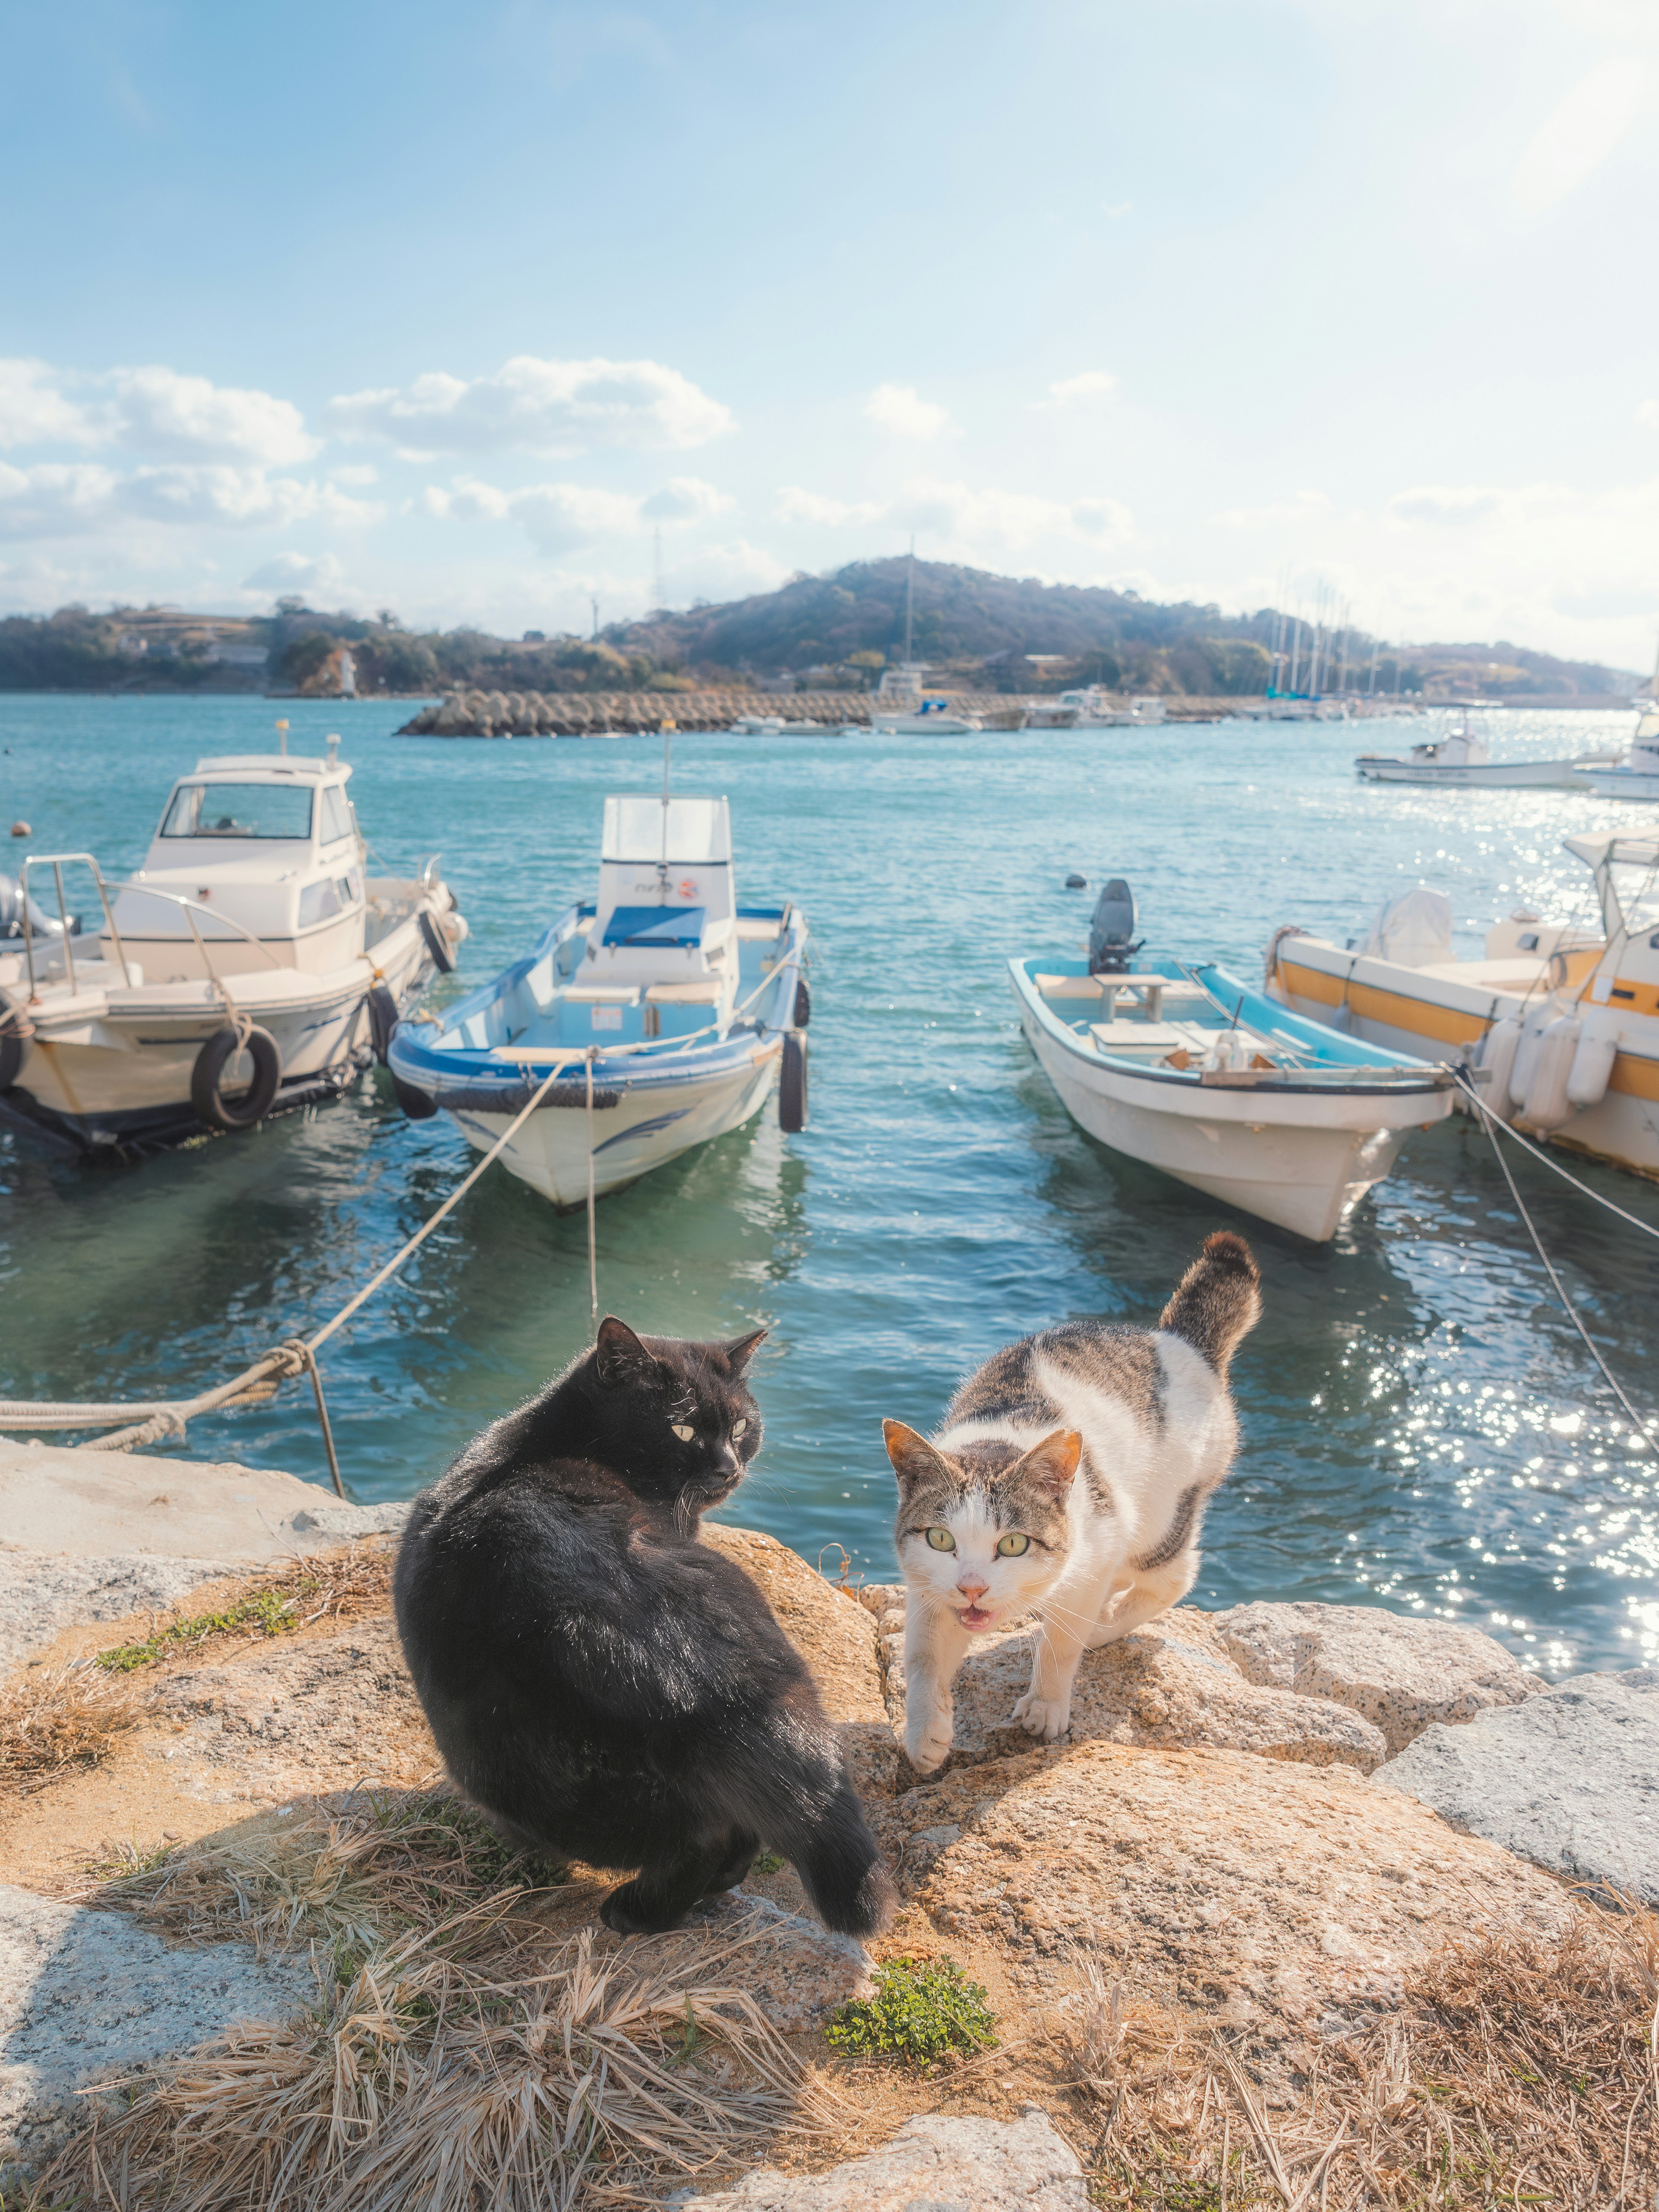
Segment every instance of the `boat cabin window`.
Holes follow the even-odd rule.
[[[320,793],[320,842],[325,846],[353,836],[353,823],[343,791],[338,785],[331,784],[323,786]]]
[[[299,908],[299,926],[304,929],[358,904],[362,896],[362,881],[354,870],[351,875],[315,883],[301,890]]]
[[[175,793],[159,833],[165,838],[233,838],[276,840],[306,840],[311,836],[312,791],[307,786],[216,782],[185,784]]]

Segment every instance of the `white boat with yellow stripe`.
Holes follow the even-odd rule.
[[[535,1103],[500,1154],[507,1169],[562,1210],[623,1187],[676,1157],[749,1121],[779,1082],[781,1123],[789,1131],[805,1125],[806,921],[798,907],[737,904],[727,799],[672,795],[618,795],[605,799],[598,900],[570,905],[523,959],[445,1011],[441,1022],[401,1024],[387,1055],[399,1102],[412,1119],[447,1113],[473,1147],[488,1152]]]
[[[1328,1241],[1373,1184],[1389,1173],[1406,1135],[1445,1118],[1456,1099],[1453,1069],[1357,1041],[1294,1015],[1219,967],[1164,959],[1137,961],[1131,895],[1120,879],[1109,884],[1097,908],[1087,961],[1042,954],[1009,963],[1024,1036],[1068,1113],[1089,1134],[1120,1152],[1311,1241]]]
[[[1523,909],[1487,932],[1482,958],[1452,957],[1450,903],[1430,890],[1410,891],[1385,907],[1364,943],[1344,948],[1290,926],[1277,932],[1267,955],[1267,992],[1285,1006],[1380,1046],[1469,1062],[1487,1109],[1529,1133],[1648,1176],[1659,1178],[1659,824],[1629,833],[1565,838],[1563,847],[1594,872],[1600,927],[1550,923]]]

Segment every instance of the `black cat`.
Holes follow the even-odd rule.
[[[438,1745],[456,1782],[516,1841],[602,1867],[641,1869],[604,1902],[602,1917],[621,1933],[672,1928],[701,1899],[739,1883],[763,1844],[793,1862],[812,1904],[829,1927],[860,1937],[877,1931],[890,1911],[890,1887],[807,1670],[742,1569],[698,1541],[699,1516],[732,1492],[759,1446],[763,1425],[743,1372],[763,1329],[725,1346],[640,1336],[608,1316],[593,1346],[541,1395],[486,1429],[415,1504],[398,1557],[394,1596],[404,1651]]]

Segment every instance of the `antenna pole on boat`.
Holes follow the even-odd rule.
[[[275,726],[279,738],[279,750],[282,757],[286,757],[288,750],[289,720],[285,718],[277,719]]]

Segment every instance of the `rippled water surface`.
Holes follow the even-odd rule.
[[[1209,1518],[1197,1602],[1296,1597],[1382,1602],[1485,1625],[1549,1674],[1659,1652],[1659,1528],[1651,1456],[1622,1418],[1550,1290],[1486,1142],[1461,1117],[1411,1139],[1396,1170],[1331,1246],[1312,1248],[1103,1150],[1069,1123],[1019,1037],[1003,964],[1012,954],[1076,945],[1093,896],[1062,889],[1067,870],[1132,878],[1152,951],[1222,957],[1255,976],[1272,925],[1291,920],[1344,939],[1387,896],[1422,879],[1452,896],[1464,950],[1517,902],[1589,919],[1589,877],[1559,840],[1628,816],[1584,795],[1361,787],[1352,756],[1424,735],[1421,724],[1206,727],[917,740],[678,738],[676,785],[730,794],[744,898],[794,897],[814,928],[811,1127],[786,1139],[769,1114],[599,1206],[600,1301],[644,1330],[709,1335],[770,1325],[757,1375],[767,1444],[731,1516],[878,1577],[893,1571],[882,1415],[932,1424],[960,1374],[1008,1338],[1073,1316],[1149,1321],[1206,1231],[1228,1221],[1248,1233],[1266,1271],[1267,1315],[1236,1365],[1244,1448]],[[28,1396],[143,1397],[201,1388],[331,1314],[440,1201],[471,1158],[447,1121],[407,1124],[377,1076],[335,1106],[140,1164],[64,1165],[0,1136],[0,1390]],[[433,1477],[474,1430],[556,1371],[587,1336],[586,1232],[495,1169],[325,1355],[341,1462],[358,1497],[404,1497]],[[341,728],[362,823],[379,855],[400,870],[437,848],[474,930],[453,990],[484,980],[595,876],[602,795],[659,783],[659,741],[468,743],[393,738],[408,706],[289,704],[297,751]],[[171,779],[202,753],[267,747],[270,702],[0,697],[0,815],[28,818],[35,849],[91,847],[114,869],[139,863]],[[1526,1160],[1518,1183],[1573,1298],[1638,1411],[1654,1411],[1654,1246]],[[188,1451],[327,1479],[307,1390],[289,1385],[264,1406],[194,1423]],[[1503,717],[1501,750],[1545,757],[1623,738],[1630,715]],[[1595,1188],[1659,1223],[1659,1189],[1573,1162]]]

